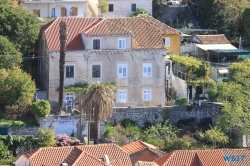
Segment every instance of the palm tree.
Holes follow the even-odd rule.
[[[81,112],[80,121],[80,127],[82,127],[82,125],[83,115],[84,115],[89,118],[89,120],[93,121],[95,125],[95,133],[94,143],[96,144],[98,140],[98,123],[100,120],[104,121],[108,118],[112,116],[114,101],[116,98],[116,90],[120,87],[119,84],[115,83],[116,82],[104,83],[97,82],[90,84],[86,91],[86,93],[80,95],[77,99],[79,102],[79,111]],[[77,137],[79,138],[81,137],[82,129],[81,129],[77,131]],[[88,135],[90,134],[89,132]]]

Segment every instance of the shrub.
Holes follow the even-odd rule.
[[[8,153],[8,147],[4,145],[3,141],[1,139],[0,141],[0,159],[6,158]]]
[[[69,137],[68,135],[64,134],[56,134],[56,142],[57,140],[56,144],[59,146],[69,146],[78,145],[80,142],[81,141],[73,137]]]
[[[32,105],[31,110],[32,108],[32,113],[38,116],[39,117],[44,117],[50,113],[50,104],[48,100],[39,100],[38,102],[34,102]]]
[[[212,125],[212,119],[210,117],[206,117],[201,119],[200,120],[197,125],[199,127],[204,128],[204,130],[208,130],[210,127],[208,126]]]
[[[179,128],[183,127],[184,126],[194,126],[196,123],[196,118],[194,117],[190,117],[192,118],[185,119],[181,119],[177,122],[176,126]]]
[[[112,126],[114,125],[111,124],[105,124],[104,133],[104,137],[111,139],[114,135],[115,131],[116,133],[116,128]]]
[[[54,146],[56,143],[55,134],[53,130],[54,129],[47,128],[49,129],[43,128],[39,128],[38,130],[40,134],[38,138],[38,143],[39,147],[47,147]]]
[[[2,159],[0,159],[0,164],[3,165],[10,165],[14,163],[12,162],[14,162],[20,157],[18,156],[14,157],[13,157]]]
[[[128,119],[124,119],[121,123],[121,125],[125,128],[128,126],[133,126],[137,125],[135,121]]]
[[[180,97],[175,99],[175,104],[177,105],[184,106],[188,104],[188,99],[184,97]]]

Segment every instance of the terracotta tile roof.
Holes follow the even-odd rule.
[[[224,34],[220,34],[216,35],[196,35],[197,39],[203,44],[231,44],[229,40],[226,38]]]
[[[198,157],[201,164],[205,166],[228,166],[228,163],[225,163],[223,158],[223,154],[221,150],[205,150],[203,151],[197,151],[197,153],[196,153]]]
[[[78,146],[78,148],[96,157],[97,158],[104,158],[105,155],[107,155],[109,159],[112,166],[132,166],[131,161],[129,157],[129,154],[122,150],[121,148],[114,144],[97,144],[99,145],[94,145]]]
[[[157,159],[157,158],[161,158],[160,157],[149,149],[145,149],[141,152],[143,153],[141,153],[133,159],[132,160],[132,165],[134,166],[137,161],[144,161],[151,162]]]
[[[161,35],[161,31],[151,24],[144,20],[140,17],[130,17],[126,18],[109,18],[108,20],[117,25],[132,32],[134,35],[132,38],[132,45],[133,49],[148,49],[165,48],[163,44],[163,41]]]
[[[57,147],[39,148],[29,159],[29,160],[32,166],[56,166],[60,165],[60,164],[68,155],[74,147],[70,147],[71,146],[67,147]]]
[[[229,164],[229,166],[249,166],[250,164],[250,149],[248,148],[246,149],[222,149],[223,155],[224,158],[223,158],[225,162]]]
[[[33,149],[35,150],[28,151],[23,153],[22,155],[28,159],[36,152],[40,149]]]
[[[70,164],[66,162],[68,164],[70,165],[68,166],[108,166],[108,164],[106,164],[102,161],[101,161],[95,157],[87,153],[82,151],[82,152],[79,157],[75,160],[73,164]],[[75,149],[77,149],[81,151],[81,150],[76,147]]]
[[[92,35],[106,35],[113,34],[117,35],[126,34],[131,34],[133,33],[123,28],[118,26],[107,20],[103,20],[101,21],[96,25],[95,26],[91,26],[91,28],[87,28],[89,29],[83,31],[83,34]]]
[[[78,148],[76,148],[72,149],[72,150],[64,160],[63,162],[67,163],[69,165],[73,165],[73,164],[82,153],[83,151]]]
[[[125,145],[121,147],[123,150],[129,154],[132,154],[148,148],[155,149],[159,149],[159,148],[153,145],[143,142],[139,140],[134,142],[133,142]]]
[[[84,29],[99,19],[95,18],[75,17],[60,17],[50,23],[49,24],[51,25],[44,25],[47,26],[40,29],[43,31],[44,31],[47,43],[48,49],[51,50],[60,50],[60,44],[59,35],[60,37],[59,30],[59,23],[62,21],[66,21],[67,25],[68,32],[68,36],[66,49],[69,50],[81,50],[85,49],[83,47],[82,40],[80,34],[82,31]]]
[[[199,166],[198,163],[198,158],[196,154],[196,151],[181,150],[177,150],[170,154],[161,158],[155,160],[154,162],[161,166]]]
[[[149,23],[153,25],[160,30],[162,34],[181,34],[181,32],[165,24],[154,18],[153,17],[146,14],[139,14],[141,15],[137,15]]]
[[[152,162],[138,161],[136,164],[136,166],[157,166],[159,165],[153,162]]]

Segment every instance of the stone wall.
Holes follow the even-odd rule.
[[[34,137],[38,137],[39,133],[38,132],[38,128],[40,127],[36,126],[34,127],[9,127],[8,129],[8,133],[11,133],[13,135],[29,135]]]
[[[165,118],[170,118],[171,123],[175,123],[179,120],[182,119],[186,119],[191,117],[195,117],[198,120],[202,118],[209,117],[213,119],[217,117],[219,115],[220,111],[218,107],[204,107],[200,106],[190,107],[171,106],[167,107],[150,107],[144,108],[146,107],[130,108],[116,108],[114,113],[113,114],[112,118],[108,119],[107,122],[112,123],[119,123],[124,119],[129,119],[138,122],[139,126],[143,126],[144,123],[147,122],[155,123],[161,121]],[[193,110],[188,110],[188,109],[192,109]]]

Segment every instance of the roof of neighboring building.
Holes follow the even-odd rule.
[[[196,153],[198,157],[201,164],[205,166],[228,166],[228,163],[225,163],[223,159],[223,154],[221,150],[205,150],[203,151],[197,151],[197,153]]]
[[[159,158],[160,157],[161,157],[163,156],[159,156],[149,149],[145,149],[141,152],[143,153],[141,153],[133,159],[132,160],[132,165],[136,165],[134,164],[138,161],[144,161],[151,162]]]
[[[250,162],[250,157],[249,159],[250,153],[250,149],[248,148],[244,149],[221,149],[223,153],[224,161],[230,165],[231,166],[248,166]]]
[[[176,29],[173,28],[165,24],[154,18],[153,17],[146,14],[139,14],[138,16],[142,18],[149,23],[153,25],[157,28],[163,33],[161,34],[181,34],[181,32]]]
[[[114,144],[100,144],[96,145],[87,145],[74,147],[72,146],[54,147],[40,148],[36,150],[23,153],[23,156],[30,160],[31,165],[35,165],[40,166],[42,165],[47,166],[58,166],[62,163],[66,163],[70,166],[92,166],[90,165],[97,166],[106,166],[106,156],[109,160],[111,165],[114,166],[132,166],[129,156],[129,155],[120,148]]]
[[[138,161],[136,164],[136,166],[158,166],[156,163],[152,162]]]
[[[229,40],[226,38],[224,34],[220,34],[216,35],[196,35],[197,39],[203,44],[231,44]]]
[[[146,143],[142,141],[138,140],[139,141],[132,142],[121,147],[123,150],[129,154],[132,154],[148,148],[155,149],[159,149],[159,148],[153,145]]]
[[[66,21],[67,25],[68,32],[66,50],[84,50],[84,45],[80,34],[87,35],[128,35],[133,35],[132,40],[132,45],[133,49],[152,49],[165,48],[162,38],[162,34],[181,34],[178,30],[173,29],[150,16],[141,15],[137,17],[117,18],[102,18],[104,19],[97,18],[75,17],[60,17],[43,26],[40,32],[44,32],[47,44],[48,50],[60,50],[59,29],[60,29],[59,24],[62,21]]]

